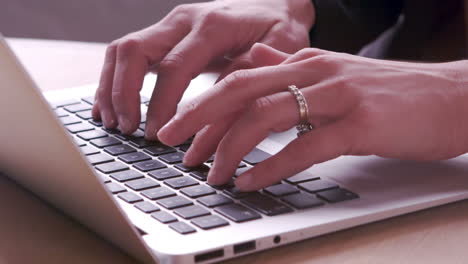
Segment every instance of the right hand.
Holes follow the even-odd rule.
[[[154,140],[159,129],[175,114],[178,103],[191,80],[204,70],[212,63],[227,56],[235,59],[221,74],[220,79],[238,69],[254,67],[251,60],[249,50],[254,43],[261,42],[288,53],[293,53],[309,45],[308,33],[314,21],[314,8],[310,0],[222,0],[210,2],[178,6],[158,23],[140,31],[132,33],[111,43],[107,50],[92,116],[97,120],[101,119],[107,128],[114,128],[118,126],[123,133],[129,134],[137,129],[140,119],[140,92],[145,74],[150,71],[156,71],[158,75],[157,83],[152,95],[147,115],[146,138]],[[221,138],[228,127],[222,125],[218,127],[208,127],[204,137],[214,140]]]

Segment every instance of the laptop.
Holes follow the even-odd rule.
[[[0,170],[12,179],[143,263],[213,263],[315,237],[340,230],[468,198],[468,156],[464,155],[453,159],[437,162],[413,162],[368,156],[364,157],[346,156],[314,166],[307,170],[257,192],[241,193],[230,183],[223,186],[210,186],[206,181],[206,174],[211,165],[211,159],[198,168],[187,168],[181,164],[181,158],[190,144],[190,140],[178,146],[166,146],[159,142],[148,142],[142,137],[145,126],[144,117],[139,130],[130,136],[123,135],[117,130],[104,130],[102,124],[91,119],[90,113],[95,85],[79,87],[44,93],[39,90],[0,35],[0,118],[2,122],[0,150]],[[295,136],[295,130],[272,134],[245,157],[236,174],[246,170],[277,152]],[[181,103],[186,102],[211,86],[216,78],[216,74],[205,73],[196,78],[191,84]],[[142,90],[141,109],[145,112],[156,76],[148,75]]]

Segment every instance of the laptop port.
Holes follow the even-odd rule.
[[[223,249],[219,249],[219,250],[212,251],[201,254],[195,255],[195,262],[201,262],[210,260],[224,256],[224,251]]]
[[[255,241],[250,241],[243,243],[234,245],[233,250],[234,250],[234,254],[238,254],[249,251],[254,250],[256,249],[256,245]]]

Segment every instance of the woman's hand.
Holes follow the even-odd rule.
[[[225,57],[233,58],[232,62],[221,76],[221,78],[238,69],[253,67],[249,50],[254,43],[261,42],[286,52],[295,52],[309,45],[308,33],[314,21],[314,9],[310,0],[221,0],[198,4],[182,5],[176,8],[162,20],[156,24],[115,41],[108,47],[93,111],[93,118],[102,120],[106,128],[113,128],[118,125],[123,133],[130,134],[138,127],[140,118],[140,99],[139,94],[145,74],[149,71],[156,71],[158,75],[157,83],[149,105],[146,132],[147,139],[156,139],[156,133],[174,114],[183,93],[192,79],[205,70],[208,65]],[[210,128],[211,134],[224,134],[223,127],[217,128]]]
[[[226,77],[213,88],[179,111],[175,116],[158,134],[161,141],[172,145],[180,143],[209,124],[214,125],[225,122],[226,116],[237,116],[229,123],[227,131],[218,142],[209,142],[217,146],[215,161],[208,178],[210,183],[223,184],[231,178],[241,159],[272,131],[278,132],[293,128],[299,121],[298,103],[287,90],[288,85],[293,84],[300,87],[308,103],[310,122],[316,129],[294,140],[278,153],[237,178],[236,184],[243,190],[254,190],[270,185],[319,163],[344,155],[377,155],[383,157],[417,160],[438,160],[452,158],[468,151],[468,65],[465,61],[451,63],[423,64],[383,61],[314,49],[304,49],[291,56],[263,45],[253,46],[252,57],[266,65],[279,64],[255,69],[237,71]],[[186,155],[185,163],[192,166],[201,162],[203,142],[195,141]]]

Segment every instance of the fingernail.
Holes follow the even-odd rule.
[[[115,121],[112,116],[108,111],[102,111],[101,114],[101,118],[104,123],[106,127],[111,128],[113,128],[115,125]]]
[[[119,122],[120,130],[124,133],[129,133],[130,127],[130,123],[128,119],[122,116],[119,116]]]
[[[158,131],[155,124],[154,125],[154,121],[150,121],[152,122],[148,122],[146,127],[145,130],[145,138],[151,140],[152,140],[156,139]]]
[[[159,131],[156,131],[158,138],[162,139],[163,140],[167,140],[169,135],[170,135],[170,132],[173,121],[173,119],[172,119],[164,125]]]
[[[252,174],[248,173],[247,173],[243,175],[242,175],[236,179],[235,184],[239,189],[251,189],[251,187],[254,182],[254,178]]]

